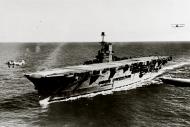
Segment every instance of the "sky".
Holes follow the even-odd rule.
[[[0,42],[74,42],[96,42],[101,40],[101,32],[105,32],[106,34],[105,40],[113,42],[144,41],[190,41],[190,0],[0,0]],[[172,27],[171,24],[185,24],[185,27]]]

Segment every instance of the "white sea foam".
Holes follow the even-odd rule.
[[[47,108],[49,103],[50,97],[48,97],[44,99],[39,101],[39,103],[43,108]]]
[[[60,100],[56,100],[50,101],[50,97],[48,97],[40,101],[39,100],[40,105],[44,108],[47,108],[49,104],[59,102],[63,102],[75,100],[83,98],[90,98],[94,97],[98,95],[104,95],[111,94],[114,92],[111,90],[107,90],[109,91],[103,91],[95,93],[85,94],[86,95],[81,95],[74,97],[72,97]],[[56,99],[59,99],[57,96]]]
[[[56,97],[54,98],[58,100],[50,100],[50,97],[44,99],[40,101],[39,102],[41,106],[47,108],[49,104],[53,103],[62,102],[71,101],[83,98],[90,98],[94,97],[98,95],[104,95],[113,94],[113,92],[120,91],[124,91],[133,89],[147,85],[151,85],[149,84],[154,83],[154,82],[153,78],[154,79],[158,76],[159,76],[167,71],[173,70],[173,69],[181,67],[189,64],[189,62],[182,62],[177,64],[175,63],[173,64],[162,68],[159,72],[152,74],[151,78],[150,78],[147,80],[142,81],[137,83],[133,85],[120,87],[121,88],[116,88],[111,90],[103,91],[95,93],[86,94],[84,95],[80,95],[75,97],[65,98],[67,99],[62,99],[58,97]]]
[[[170,70],[181,67],[187,65],[189,65],[190,63],[188,62],[181,62],[178,64],[176,64],[164,67],[162,70],[165,71],[166,70]]]

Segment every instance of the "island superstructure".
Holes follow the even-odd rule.
[[[114,53],[112,50],[112,44],[104,41],[105,32],[102,32],[102,36],[101,47],[95,59],[84,62],[84,65],[69,66],[61,68],[47,70],[26,74],[25,75],[34,85],[36,90],[37,90],[40,97],[40,100],[49,97],[49,102],[52,101],[66,99],[72,97],[105,91],[113,90],[119,88],[126,87],[129,89],[137,87],[137,84],[145,81],[152,78],[153,75],[159,72],[159,71],[167,62],[172,60],[172,57],[168,56],[152,56],[148,57],[128,58],[120,58],[114,55]]]

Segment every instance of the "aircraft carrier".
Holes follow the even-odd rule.
[[[132,58],[120,58],[114,55],[114,53],[112,50],[112,44],[104,41],[104,36],[106,35],[102,31],[102,36],[101,47],[95,59],[87,61],[82,65],[70,66],[54,69],[42,71],[26,74],[25,75],[34,85],[36,90],[37,90],[41,100],[48,98],[47,102],[66,99],[72,97],[105,91],[113,90],[119,88],[123,87],[127,87],[127,89],[136,88],[140,82],[144,82],[152,78],[155,74],[159,73],[159,71],[167,62],[172,60],[172,56],[155,56]]]

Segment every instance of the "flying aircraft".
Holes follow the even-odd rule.
[[[172,27],[176,27],[176,28],[180,27],[184,27],[186,25],[184,24],[171,24]]]

